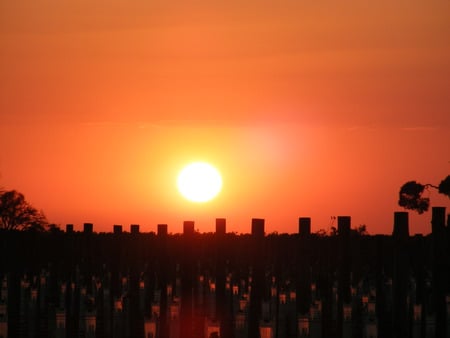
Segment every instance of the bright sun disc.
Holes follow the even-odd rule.
[[[178,176],[177,185],[179,192],[187,199],[193,202],[206,202],[212,199],[220,192],[222,185],[222,179],[219,171],[208,163],[200,162],[196,162],[188,165],[182,169]]]

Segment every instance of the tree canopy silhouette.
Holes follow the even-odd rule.
[[[13,230],[36,230],[41,231],[47,229],[48,223],[44,214],[33,207],[26,201],[24,195],[14,190],[9,191],[0,191],[0,229]]]
[[[421,214],[429,210],[430,200],[428,197],[423,197],[423,192],[429,188],[437,189],[439,193],[443,194],[450,198],[450,174],[445,179],[440,182],[439,187],[432,184],[422,184],[415,181],[410,181],[405,183],[401,188],[399,194],[399,199],[398,204],[402,207],[407,209],[414,210]]]

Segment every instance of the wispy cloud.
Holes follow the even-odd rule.
[[[412,132],[416,132],[433,131],[439,129],[439,127],[433,126],[411,126],[409,127],[402,127],[401,130]]]

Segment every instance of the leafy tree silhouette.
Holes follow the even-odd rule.
[[[43,231],[48,227],[48,223],[44,214],[33,207],[26,201],[24,195],[14,190],[9,191],[0,191],[0,229],[13,230],[34,230]]]
[[[443,194],[450,198],[450,174],[445,179],[440,182],[439,186],[431,184],[422,184],[415,181],[410,181],[405,183],[401,188],[399,192],[399,199],[398,204],[406,209],[414,210],[421,214],[424,212],[428,211],[430,203],[430,198],[422,196],[424,191],[430,188],[437,189],[439,193]]]

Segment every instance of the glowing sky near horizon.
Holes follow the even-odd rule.
[[[97,231],[110,231],[113,224],[140,224],[143,231],[155,231],[157,223],[169,223],[169,232],[180,232],[183,220],[194,220],[199,231],[213,231],[215,217],[227,217],[229,231],[249,232],[251,217],[266,218],[266,232],[296,232],[298,216],[311,216],[313,230],[330,227],[331,216],[351,215],[353,227],[365,223],[370,233],[391,233],[399,186],[410,179],[436,184],[450,173],[450,8],[449,1],[313,1],[170,1],[114,0],[110,1],[0,0],[0,187],[20,190],[34,206],[44,211],[50,221],[60,224],[73,223],[80,230],[83,222],[92,222]],[[215,200],[200,206],[181,199],[176,189],[176,174],[191,161],[210,161],[223,175],[223,190]],[[430,231],[430,215],[410,215],[411,233]],[[450,207],[449,200],[430,190],[431,204]]]

